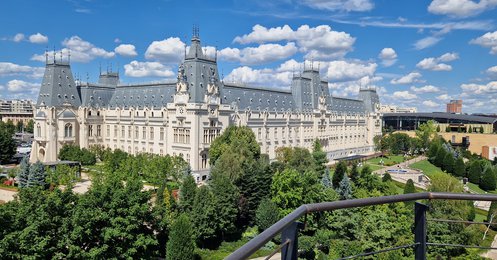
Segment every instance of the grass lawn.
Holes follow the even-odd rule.
[[[366,161],[366,163],[379,165],[380,164],[380,160],[383,160],[385,166],[390,165],[398,164],[399,163],[404,162],[404,156],[402,155],[393,155],[385,158],[383,157],[379,157],[371,159]]]
[[[439,174],[443,173],[443,171],[438,167],[437,167],[426,160],[422,160],[422,161],[417,162],[410,165],[411,168],[421,170],[426,175],[430,178]]]
[[[245,244],[250,240],[248,239],[244,238],[238,241],[230,242],[223,242],[217,250],[203,249],[196,249],[195,252],[201,259],[206,260],[223,259],[240,247]],[[264,248],[255,252],[251,257],[252,258],[261,257],[269,255],[273,250],[265,249]]]
[[[0,183],[0,188],[6,190],[13,191],[17,192],[18,190],[17,186],[4,185],[3,183]]]

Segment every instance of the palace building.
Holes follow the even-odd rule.
[[[190,165],[198,180],[205,178],[209,168],[209,145],[230,125],[247,126],[252,129],[261,147],[261,152],[275,159],[275,149],[286,146],[311,148],[316,139],[321,142],[330,160],[351,155],[372,153],[374,149],[373,137],[381,134],[381,118],[379,98],[374,89],[360,89],[358,100],[330,96],[328,83],[320,78],[319,71],[309,68],[294,76],[290,88],[282,89],[255,87],[226,83],[220,80],[216,59],[208,57],[203,53],[198,35],[194,35],[189,50],[179,67],[176,83],[166,83],[120,84],[118,73],[109,72],[101,74],[98,83],[75,81],[68,61],[47,60],[45,71],[34,113],[35,125],[31,161],[51,162],[57,160],[58,152],[64,144],[74,144],[84,147],[99,145],[113,149],[120,149],[131,154],[145,153],[178,155],[184,158]]]

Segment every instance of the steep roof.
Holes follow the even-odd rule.
[[[44,106],[51,107],[53,106],[58,107],[65,105],[69,105],[73,107],[79,107],[81,104],[81,99],[74,81],[69,63],[53,60],[55,61],[47,62],[45,72],[40,90],[36,107]]]

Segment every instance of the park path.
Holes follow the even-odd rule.
[[[393,180],[400,182],[405,184],[409,179],[413,180],[416,187],[427,190],[427,184],[428,184],[426,176],[418,171],[414,173],[405,173],[399,174],[393,173],[389,173]],[[374,171],[373,173],[383,176],[388,170],[408,169],[411,164],[427,159],[425,156],[419,156],[412,159],[405,161],[401,163],[390,166]],[[419,182],[418,176],[421,175],[425,176],[422,182]]]
[[[0,189],[0,200],[6,202],[8,202],[14,200],[14,195],[18,193],[16,191],[12,191],[4,189]]]
[[[481,256],[487,258],[491,259],[495,259],[497,260],[497,250],[488,250],[488,251],[482,254]],[[495,238],[494,239],[491,245],[491,247],[497,247],[497,235],[493,237]]]

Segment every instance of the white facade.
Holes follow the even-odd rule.
[[[363,89],[359,94],[360,100],[331,97],[326,82],[320,81],[318,71],[309,70],[294,78],[291,91],[274,90],[225,84],[219,80],[216,61],[203,56],[198,38],[194,37],[190,51],[181,65],[176,84],[162,84],[119,85],[117,75],[103,74],[99,84],[77,84],[71,80],[69,64],[55,61],[48,63],[35,113],[35,138],[30,160],[56,161],[58,152],[64,144],[73,143],[83,147],[99,145],[113,149],[120,149],[131,154],[145,153],[178,155],[190,163],[193,171],[209,170],[208,150],[212,141],[230,125],[247,126],[252,129],[261,147],[261,152],[274,159],[277,147],[300,147],[311,148],[314,140],[319,139],[330,159],[373,152],[373,136],[381,134],[381,117],[379,101],[375,90]]]

